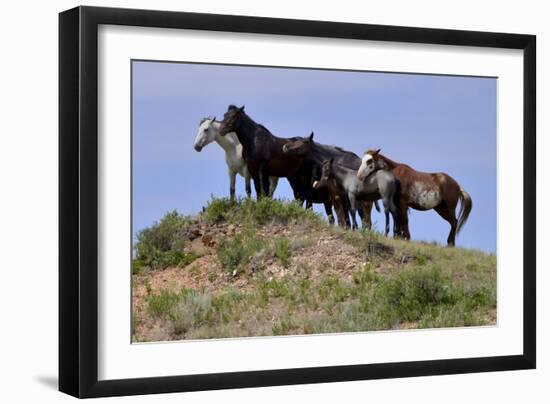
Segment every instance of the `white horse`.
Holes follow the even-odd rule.
[[[213,118],[203,118],[200,122],[199,128],[194,143],[195,150],[199,152],[207,145],[215,141],[225,151],[225,158],[227,166],[230,183],[230,197],[233,201],[235,197],[235,191],[236,173],[240,174],[245,180],[245,188],[247,196],[251,197],[251,176],[248,170],[246,162],[243,157],[243,148],[238,139],[236,133],[232,132],[222,137],[219,131],[221,123]],[[278,184],[278,177],[270,177],[269,197],[272,196]]]

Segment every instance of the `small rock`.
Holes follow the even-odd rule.
[[[204,245],[211,247],[216,244],[213,237],[212,234],[205,234],[201,239]]]
[[[188,237],[191,241],[201,236],[202,234],[201,230],[197,228],[192,228],[188,230]]]

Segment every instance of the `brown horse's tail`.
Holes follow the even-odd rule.
[[[461,188],[460,191],[461,193],[459,197],[461,201],[461,206],[458,219],[458,223],[456,232],[457,236],[461,230],[463,226],[466,222],[472,209],[472,200],[470,196],[466,191]]]

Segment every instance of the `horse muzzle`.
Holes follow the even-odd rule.
[[[198,145],[194,145],[194,148],[197,152],[201,152],[202,148],[202,146]]]

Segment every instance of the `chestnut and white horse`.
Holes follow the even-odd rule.
[[[245,188],[247,196],[251,197],[251,176],[248,170],[247,165],[243,157],[243,148],[234,132],[221,136],[219,131],[221,123],[213,118],[203,118],[200,122],[198,131],[194,143],[195,150],[199,152],[210,143],[215,142],[224,150],[230,183],[230,198],[234,201],[235,193],[236,174],[240,174],[245,180]],[[269,191],[271,197],[276,189],[278,181],[278,177],[270,177],[270,184]]]
[[[379,169],[388,170],[394,174],[400,184],[400,189],[398,209],[400,217],[401,235],[406,239],[410,239],[408,224],[408,207],[422,211],[433,209],[445,220],[450,224],[451,228],[447,241],[449,246],[454,246],[456,237],[466,222],[472,209],[472,200],[469,194],[451,177],[445,173],[427,173],[418,171],[405,164],[396,162],[381,154],[379,150],[367,150],[364,155],[357,175],[360,180],[367,178],[371,173]],[[456,208],[460,201],[460,210],[457,219]]]

